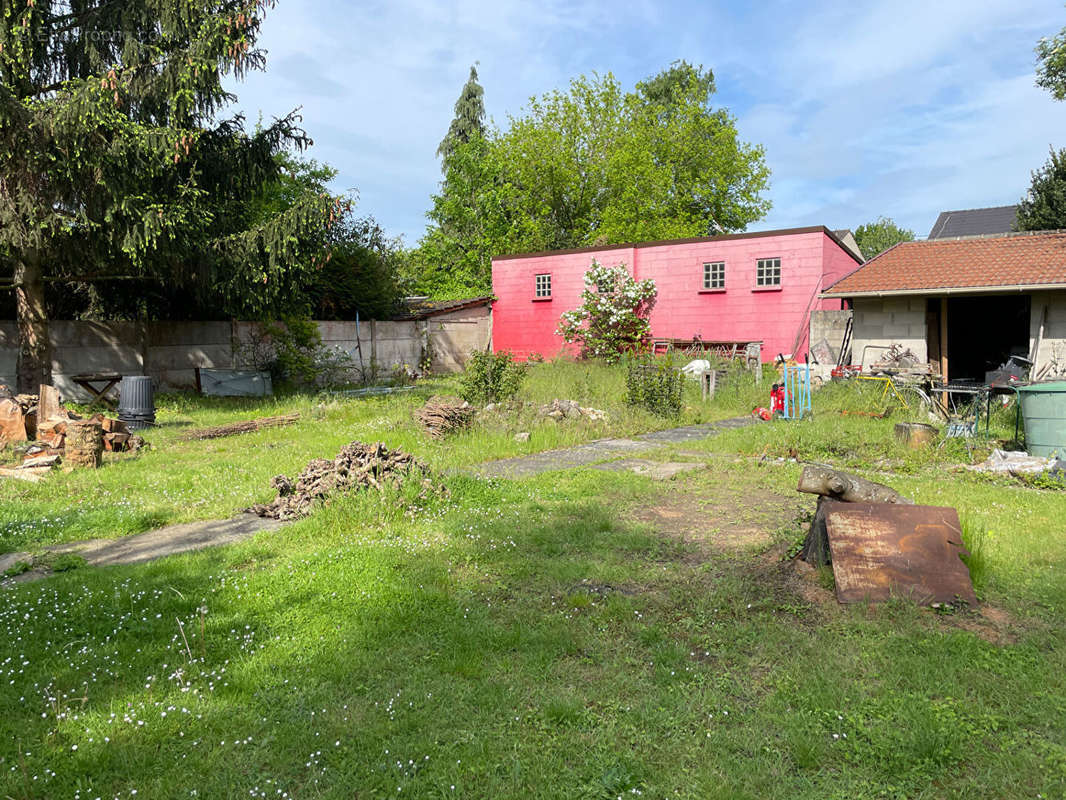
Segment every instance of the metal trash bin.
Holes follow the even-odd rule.
[[[154,401],[154,389],[152,378],[147,376],[123,376],[120,383],[120,398],[118,412],[119,420],[126,424],[128,430],[140,430],[154,425],[156,417]]]

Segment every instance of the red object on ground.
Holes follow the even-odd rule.
[[[766,361],[780,353],[803,352],[807,338],[811,310],[841,308],[841,300],[819,300],[818,293],[860,266],[856,258],[843,248],[829,229],[817,227],[716,236],[703,239],[638,244],[534,254],[498,256],[492,260],[493,304],[493,347],[496,352],[508,351],[521,361],[536,353],[548,358],[575,351],[556,333],[562,313],[580,307],[585,275],[593,260],[609,266],[624,264],[636,279],[653,278],[659,295],[650,318],[652,339],[676,338],[690,340],[697,334],[703,341],[763,341],[762,355]]]
[[[772,415],[771,411],[762,407],[758,407],[753,410],[752,415],[757,417],[765,421],[769,421],[772,419]]]
[[[783,414],[785,410],[785,389],[783,386],[779,386],[771,392],[771,409],[772,413],[779,413]]]

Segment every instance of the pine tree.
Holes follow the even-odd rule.
[[[224,78],[263,68],[265,58],[254,46],[268,1],[246,0],[6,0],[0,27],[0,271],[15,291],[19,333],[18,386],[25,392],[52,381],[45,284],[123,281],[106,285],[133,289],[146,280],[218,294],[230,308],[263,309],[283,293],[302,248],[322,240],[322,232],[337,209],[337,200],[321,194],[303,197],[275,219],[256,219],[249,203],[265,184],[278,176],[278,152],[310,144],[294,114],[247,134],[241,118],[218,120],[217,115],[235,98],[223,87]]]
[[[478,74],[475,65],[470,67],[470,74],[454,107],[455,116],[450,125],[447,133],[437,149],[437,155],[442,158],[442,170],[446,170],[446,165],[457,144],[467,143],[475,136],[485,135],[485,111],[483,99],[484,90],[478,82]]]

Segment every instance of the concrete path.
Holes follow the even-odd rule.
[[[570,448],[549,451],[487,463],[471,468],[470,472],[488,477],[520,477],[614,460],[595,468],[623,470],[627,469],[659,479],[667,478],[698,465],[684,464],[657,465],[650,461],[622,457],[679,443],[706,438],[724,430],[746,426],[754,421],[749,417],[738,417],[717,422],[675,428],[628,438],[605,439]],[[240,541],[264,530],[275,530],[285,523],[246,513],[230,519],[176,524],[139,534],[113,539],[98,539],[43,547],[45,554],[76,553],[93,567],[141,563],[167,556]],[[0,554],[0,574],[20,562],[34,563],[34,554],[27,552]],[[0,584],[35,580],[51,574],[47,567],[39,566],[8,579],[0,578]]]
[[[44,554],[76,553],[93,566],[106,566],[147,562],[162,557],[240,541],[248,538],[261,531],[278,529],[284,523],[270,519],[264,519],[251,514],[243,514],[230,519],[176,524],[134,535],[112,539],[100,539],[54,545],[43,548]],[[34,563],[34,555],[28,552],[0,554],[0,574],[20,562]],[[33,580],[51,573],[46,567],[36,567],[11,579],[17,582]]]
[[[605,439],[570,448],[545,451],[525,456],[489,462],[470,468],[469,472],[486,477],[523,477],[546,472],[593,464],[612,458],[655,449],[669,445],[707,438],[725,430],[743,427],[753,423],[753,417],[747,416],[727,419],[722,421],[663,430],[624,439]]]

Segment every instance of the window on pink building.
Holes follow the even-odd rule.
[[[781,258],[757,259],[756,288],[773,287],[781,286]]]
[[[725,289],[725,262],[709,262],[703,264],[703,290]]]
[[[551,274],[540,274],[535,276],[535,299],[551,299]]]

